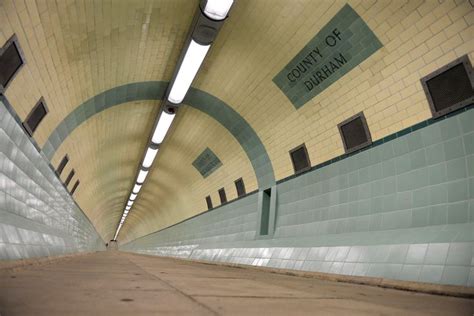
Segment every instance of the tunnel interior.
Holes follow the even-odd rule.
[[[161,270],[172,261],[186,270],[189,262],[213,264],[217,267],[234,266],[343,281],[470,298],[474,297],[474,75],[471,62],[474,57],[474,8],[471,1],[371,0],[328,1],[242,0],[133,0],[102,1],[0,0],[0,274],[40,263],[60,266],[67,257],[90,266],[116,262],[118,270],[136,267],[154,275],[147,260],[156,260]],[[0,286],[0,315],[8,302],[8,290],[16,286]],[[5,309],[20,314],[26,310]],[[250,304],[246,313],[255,313]]]

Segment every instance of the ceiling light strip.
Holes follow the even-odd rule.
[[[159,146],[164,140],[174,120],[178,106],[183,101],[209,50],[219,30],[227,16],[229,11],[233,4],[234,0],[202,0],[192,27],[185,50],[182,54],[176,70],[165,97],[164,109],[156,122],[135,181],[134,186],[124,209],[122,217],[115,233],[114,240],[116,240],[121,229],[132,208],[134,202],[137,198],[139,193],[152,165],[159,151]],[[205,28],[206,32],[201,31]]]

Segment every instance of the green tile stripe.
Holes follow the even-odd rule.
[[[221,166],[222,166],[222,163],[212,150],[208,148],[206,148],[193,162],[192,164],[204,178],[206,178]]]
[[[273,79],[274,83],[279,87],[297,109],[306,103],[331,85],[383,46],[361,17],[347,4],[310,40],[310,41]]]
[[[242,116],[223,101],[199,89],[191,88],[188,93],[183,103],[203,112],[215,119],[234,136],[246,153],[252,165],[260,188],[267,188],[276,183],[272,165],[266,149],[256,132]],[[50,135],[43,147],[42,152],[50,161],[64,140],[80,125],[94,115],[114,106],[133,101],[152,100],[162,100],[169,82],[157,81],[133,83],[116,87],[95,96],[80,105],[62,121]]]

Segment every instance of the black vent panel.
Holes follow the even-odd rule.
[[[207,196],[206,199],[206,201],[208,209],[212,209],[213,207],[212,201],[210,196]]]
[[[222,204],[227,202],[227,200],[226,193],[224,188],[222,188],[218,191],[221,203]]]
[[[69,174],[65,182],[65,185],[68,186],[73,177],[75,173],[75,171],[76,170],[72,169]]]
[[[45,101],[41,99],[35,106],[29,114],[24,123],[23,124],[25,128],[31,136],[32,136],[35,131],[48,112],[48,110],[44,102]]]
[[[367,124],[363,113],[359,113],[338,125],[340,132],[346,152],[350,152],[361,148],[371,144],[371,138]]]
[[[73,195],[80,183],[80,182],[81,181],[77,180],[73,187],[71,191],[71,195]]]
[[[290,154],[295,173],[297,173],[310,169],[311,165],[309,159],[307,151],[305,144],[303,144],[290,151]]]
[[[240,197],[246,194],[245,186],[242,178],[241,178],[237,180],[236,179],[235,184],[238,197]]]
[[[423,86],[428,97],[431,109],[434,115],[437,116],[443,115],[474,102],[474,93],[472,77],[472,68],[466,55],[459,59],[422,79]]]
[[[69,161],[69,159],[68,155],[65,155],[61,161],[56,171],[58,175],[61,175],[62,172]]]
[[[16,45],[15,41],[11,40],[5,44],[4,48],[0,49],[0,83],[1,87],[5,88],[6,87],[23,64],[23,61],[19,50]]]

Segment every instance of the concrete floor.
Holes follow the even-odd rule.
[[[359,285],[324,281],[315,279],[282,275],[253,270],[193,263],[166,258],[151,257],[115,252],[101,252],[14,271],[0,273],[0,312],[1,316],[16,315],[153,315],[161,314],[182,315],[474,315],[474,300],[430,295]]]

